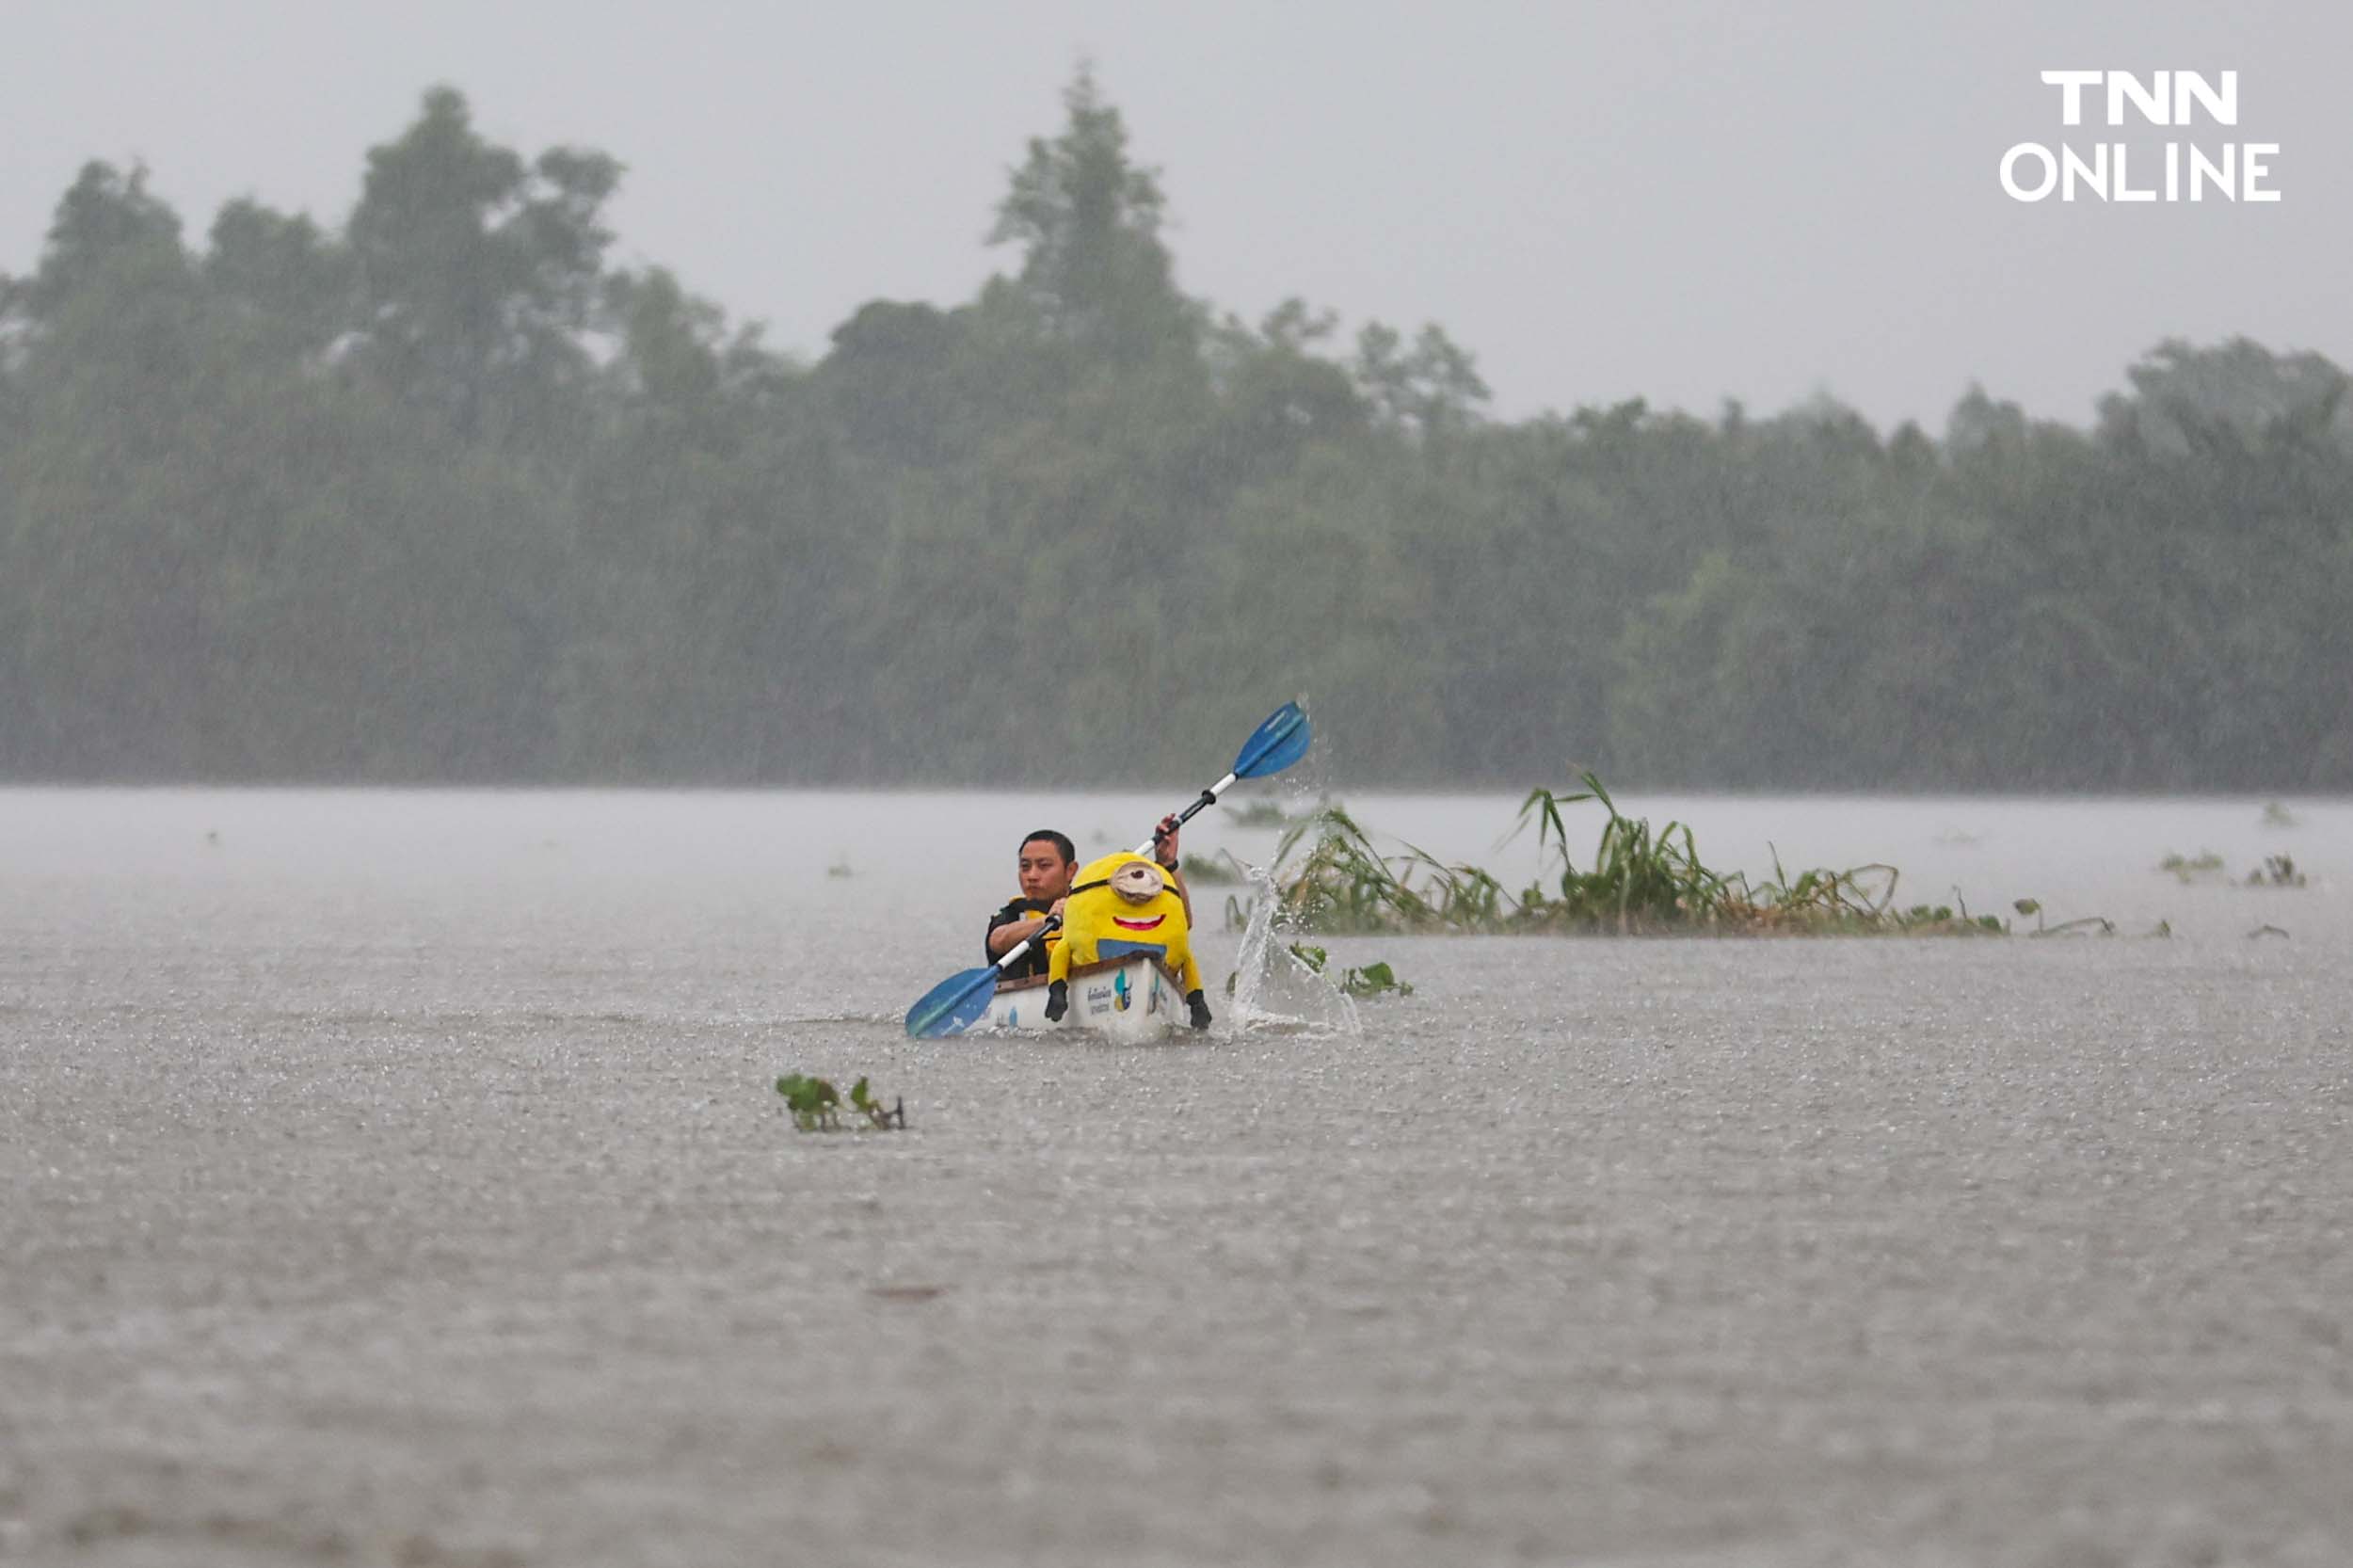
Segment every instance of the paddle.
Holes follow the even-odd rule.
[[[1037,932],[1001,955],[992,966],[963,971],[936,985],[910,1008],[904,1020],[907,1034],[928,1039],[960,1032],[985,1016],[1002,971],[1061,924],[1058,918],[1050,918]],[[1308,750],[1312,736],[1306,713],[1293,701],[1270,715],[1241,746],[1228,774],[1204,792],[1176,817],[1178,826],[1215,803],[1222,793],[1241,779],[1271,776],[1294,765]],[[1148,855],[1155,839],[1149,838],[1133,853]]]

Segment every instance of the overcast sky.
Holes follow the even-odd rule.
[[[1727,395],[1767,413],[1825,390],[1881,423],[1942,421],[1972,379],[2040,414],[2084,424],[2129,362],[2162,338],[2246,336],[2353,364],[2350,308],[2353,6],[2200,3],[1735,4],[1153,4],[1018,0],[963,5],[227,0],[0,0],[0,272],[34,266],[55,203],[85,159],[138,160],[199,239],[222,201],[244,194],[339,225],[356,198],[365,150],[405,128],[430,83],[461,88],[487,136],[531,153],[562,142],[609,151],[630,170],[614,210],[620,260],[659,263],[805,358],[862,301],[881,296],[957,303],[1015,259],[982,241],[1025,139],[1059,127],[1061,90],[1083,55],[1128,121],[1136,156],[1162,171],[1181,287],[1254,320],[1287,296],[1409,329],[1434,320],[1476,355],[1504,418],[1638,396],[1710,414]],[[2013,142],[2090,144],[2121,134],[2137,147],[2271,140],[2278,204],[2020,204],[2002,193],[1996,168]],[[2239,71],[2240,124],[2183,129],[2064,127],[2042,69]]]

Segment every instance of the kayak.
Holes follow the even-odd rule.
[[[1017,1033],[1034,1033],[1082,1029],[1119,1045],[1146,1043],[1189,1026],[1189,1015],[1176,976],[1152,953],[1133,953],[1072,967],[1069,976],[1068,1011],[1059,1023],[1045,1019],[1048,982],[1044,976],[1000,982],[984,1022],[975,1027]]]

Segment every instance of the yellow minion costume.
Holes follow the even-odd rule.
[[[1053,946],[1048,970],[1050,980],[1046,1017],[1058,1021],[1067,1010],[1067,984],[1072,966],[1144,952],[1159,957],[1177,977],[1188,1002],[1193,1028],[1205,1029],[1211,1022],[1197,964],[1192,952],[1185,905],[1161,867],[1137,854],[1120,853],[1095,860],[1079,871],[1065,907],[1062,940]]]

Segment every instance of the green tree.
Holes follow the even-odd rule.
[[[213,225],[200,272],[212,297],[247,323],[278,352],[295,358],[322,354],[360,322],[354,266],[349,250],[305,216],[284,216],[248,199],[224,205]]]
[[[531,162],[477,136],[464,97],[450,88],[428,91],[419,119],[400,138],[369,151],[361,198],[346,228],[362,300],[360,358],[402,394],[440,411],[461,435],[544,437],[562,397],[588,377],[593,367],[580,339],[601,297],[601,259],[610,240],[601,209],[618,184],[621,166],[603,153],[568,149],[549,150]]]
[[[38,270],[21,287],[11,304],[34,324],[44,323],[55,317],[75,295],[99,284],[109,271],[137,266],[157,277],[185,264],[179,217],[147,190],[145,167],[137,166],[126,176],[107,163],[95,161],[86,164],[58,203]]]
[[[1203,313],[1174,286],[1172,259],[1160,235],[1165,209],[1157,171],[1130,161],[1123,116],[1103,99],[1090,69],[1082,67],[1064,92],[1065,126],[1054,139],[1034,138],[1000,207],[988,242],[1017,244],[1024,255],[1016,284],[1048,332],[1081,348],[1088,357],[1118,364],[1196,350]]]
[[[1229,316],[1204,346],[1215,391],[1216,409],[1200,458],[1202,466],[1230,486],[1270,479],[1295,468],[1310,446],[1327,442],[1361,444],[1371,430],[1371,408],[1343,365],[1317,351],[1337,333],[1337,318],[1332,312],[1316,312],[1295,296],[1279,306],[1254,330]]]
[[[1395,329],[1374,321],[1359,331],[1354,372],[1358,383],[1377,412],[1393,428],[1436,440],[1477,423],[1481,407],[1490,398],[1490,391],[1476,371],[1474,359],[1434,324],[1425,325],[1409,351]]]
[[[1470,354],[1433,325],[1410,341],[1376,321],[1346,342],[1335,315],[1293,299],[1249,326],[1177,291],[1160,178],[1132,158],[1121,118],[1081,71],[1059,128],[1012,170],[994,232],[1022,262],[961,302],[869,301],[807,369],[661,269],[613,270],[602,213],[620,168],[598,152],[519,153],[488,144],[447,88],[369,159],[361,200],[340,227],[232,201],[195,252],[139,169],[82,168],[30,273],[0,281],[0,775],[18,777],[1086,782],[1181,778],[1276,694],[1309,693],[1326,761],[1350,782],[1556,782],[1585,762],[1629,780],[1738,787],[2345,788],[2353,774],[2353,399],[2337,366],[2249,343],[2163,344],[2130,368],[2093,432],[2037,420],[1973,387],[1937,440],[1910,424],[1887,437],[1825,394],[1765,418],[1730,404],[1713,420],[1628,403],[1500,424]]]

